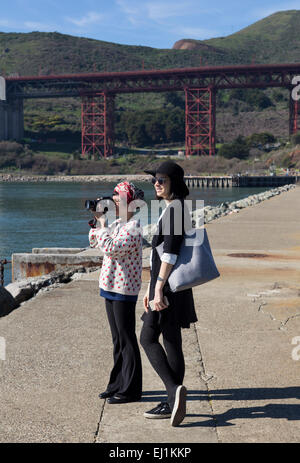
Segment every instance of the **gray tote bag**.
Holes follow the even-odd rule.
[[[205,228],[195,230],[192,235],[189,234],[185,234],[176,262],[169,276],[168,281],[172,292],[178,292],[210,281],[220,276],[220,274],[216,267],[209,243],[207,233]],[[162,256],[164,242],[162,242],[156,249],[160,257]]]

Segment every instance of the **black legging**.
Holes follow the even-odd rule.
[[[148,325],[144,322],[140,337],[140,341],[152,366],[157,373],[159,375],[165,386],[168,394],[168,402],[171,403],[174,399],[174,391],[175,387],[182,384],[185,371],[185,366],[184,357],[182,349],[182,339],[180,326],[168,325],[167,324],[162,327]],[[164,350],[158,340],[161,333],[163,337]]]
[[[109,383],[107,387],[108,392],[115,393],[120,397],[128,397],[137,398],[141,397],[142,391],[142,367],[140,353],[135,331],[136,324],[135,313],[136,302],[120,301],[116,301],[105,299],[106,305],[106,310],[111,331],[114,348],[113,353],[114,361],[114,365],[110,375]]]

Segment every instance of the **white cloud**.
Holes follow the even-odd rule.
[[[146,9],[148,18],[156,21],[160,21],[171,17],[175,17],[180,16],[189,12],[189,5],[185,3],[176,4],[172,2],[173,3],[146,3]]]
[[[11,30],[20,31],[33,31],[31,30],[38,31],[45,31],[45,32],[57,30],[57,26],[49,24],[39,22],[31,21],[23,21],[25,22],[17,21],[13,21],[4,19],[0,19],[0,27],[7,28]]]
[[[199,0],[190,0],[181,2],[177,2],[173,0],[166,0],[158,2],[158,0],[142,2],[139,0],[116,0],[116,3],[128,22],[135,26],[154,26],[170,28],[177,24],[180,28],[180,24],[194,22],[195,18],[202,15],[202,21],[204,21],[204,15],[220,14],[223,12],[218,8],[213,6],[210,8],[204,8],[199,5]],[[195,27],[193,31],[197,36],[201,36],[209,34],[211,36],[214,32]]]
[[[139,3],[135,4],[137,5],[132,5],[132,3],[128,4],[126,0],[116,0],[117,5],[119,6],[122,11],[128,17],[126,18],[132,25],[137,25],[145,19],[145,11],[144,6]]]
[[[26,21],[25,21],[22,27],[28,30],[41,31],[45,31],[47,32],[56,30],[56,27],[52,25],[47,24],[38,22]]]
[[[184,38],[191,39],[205,40],[210,38],[217,37],[219,36],[219,32],[215,30],[212,30],[203,28],[183,27],[178,27],[175,32],[177,36],[178,35],[184,36]]]
[[[86,15],[79,19],[73,18],[68,17],[67,20],[68,21],[75,25],[79,27],[85,27],[88,25],[95,24],[99,24],[103,22],[104,16],[104,15],[94,12],[88,12]]]
[[[13,25],[12,21],[4,19],[0,20],[0,27],[14,27],[14,23]]]
[[[116,0],[117,4],[130,22],[134,24],[142,22],[146,20],[150,20],[155,22],[159,22],[167,19],[173,17],[180,17],[184,14],[189,14],[191,5],[190,2],[177,3],[173,2],[149,2],[143,3],[139,1],[134,2],[127,0]]]

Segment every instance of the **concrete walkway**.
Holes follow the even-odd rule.
[[[110,405],[98,398],[98,393],[105,390],[109,372],[112,365],[112,343],[102,299],[98,295],[98,272],[87,274],[82,278],[40,294],[0,320],[0,336],[6,340],[6,361],[0,359],[0,442],[86,442],[109,443],[278,442],[300,442],[300,186],[233,215],[223,217],[207,225],[208,234],[221,275],[219,279],[194,290],[199,321],[189,330],[183,330],[186,371],[185,384],[188,389],[187,416],[179,428],[172,428],[167,420],[146,420],[142,412],[151,408],[165,397],[164,388],[142,352],[144,373],[142,401],[136,404]],[[149,274],[146,268],[143,273],[144,282],[137,306],[137,334],[141,330],[142,299]]]

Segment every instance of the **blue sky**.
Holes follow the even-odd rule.
[[[183,38],[205,39],[229,35],[277,11],[300,9],[300,0],[281,1],[277,0],[226,0],[213,0],[210,7],[208,1],[200,0],[102,0],[1,0],[0,31],[7,32],[56,31],[62,33],[123,44],[148,46],[158,48],[171,48],[176,41]]]

